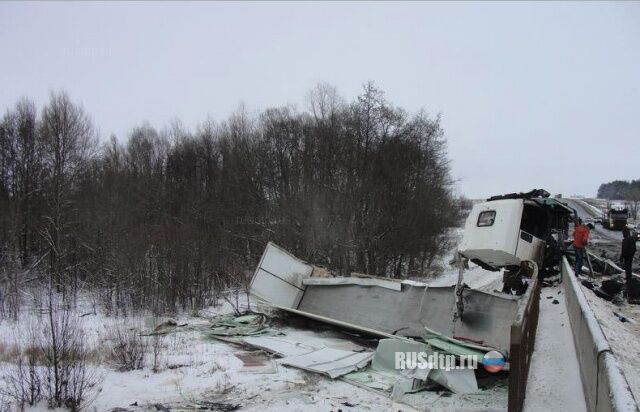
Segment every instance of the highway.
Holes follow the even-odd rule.
[[[580,218],[584,219],[589,218],[601,218],[593,209],[582,200],[578,199],[563,198],[561,201],[567,203],[568,205],[576,210]],[[619,244],[622,240],[622,231],[614,231],[606,229],[600,224],[595,224],[594,231],[602,237],[617,244]]]

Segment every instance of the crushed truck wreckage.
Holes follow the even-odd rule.
[[[313,279],[313,266],[304,262],[273,243],[268,243],[250,286],[250,292],[255,296],[280,309],[346,328],[382,337],[422,337],[426,327],[446,336],[457,336],[469,339],[508,355],[510,327],[516,317],[519,297],[481,291],[466,288],[463,292],[465,303],[465,317],[455,317],[456,295],[455,286],[439,287],[430,287],[423,283],[411,281],[400,281],[375,278],[329,278]]]
[[[494,197],[475,205],[467,219],[463,239],[456,254],[459,271],[458,284],[450,286],[433,286],[417,281],[382,278],[355,273],[347,277],[332,277],[326,269],[316,267],[298,258],[272,242],[268,243],[251,280],[249,290],[254,297],[274,308],[345,329],[380,338],[376,351],[338,351],[334,349],[306,347],[306,342],[292,342],[277,336],[249,336],[241,339],[244,344],[282,356],[281,364],[317,372],[374,390],[382,391],[395,399],[406,393],[422,390],[433,384],[441,385],[456,393],[472,393],[478,391],[477,374],[483,372],[482,368],[468,369],[399,370],[391,363],[394,354],[406,348],[428,354],[438,352],[455,356],[458,363],[470,356],[482,363],[491,360],[490,352],[502,358],[506,372],[514,365],[510,356],[515,350],[515,379],[528,372],[528,364],[537,322],[537,304],[540,287],[537,271],[556,271],[567,234],[568,224],[576,213],[565,204],[548,198],[549,194],[541,189],[529,192]],[[490,291],[472,288],[464,283],[464,268],[469,260],[490,271],[504,270],[503,291]],[[509,397],[522,398],[521,387],[509,388]]]
[[[327,375],[332,378],[342,377],[347,382],[384,393],[397,400],[405,393],[426,389],[430,380],[456,393],[471,393],[479,391],[473,369],[396,370],[393,365],[396,348],[427,353],[441,352],[458,357],[473,355],[481,362],[486,353],[495,350],[508,357],[510,328],[517,314],[519,297],[475,290],[466,287],[463,293],[465,301],[465,317],[455,317],[456,297],[455,287],[430,287],[426,284],[412,281],[401,281],[364,276],[341,278],[313,278],[314,268],[273,243],[268,243],[249,288],[252,294],[275,308],[330,324],[382,338],[375,352],[363,353],[315,347],[303,341],[293,341],[283,336],[248,336],[241,339],[244,344],[282,356],[278,363]]]

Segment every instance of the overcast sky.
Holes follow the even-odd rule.
[[[332,84],[349,100],[358,94],[364,81],[374,80],[391,102],[412,112],[422,108],[442,117],[458,191],[474,198],[541,187],[556,193],[594,195],[599,184],[610,180],[640,178],[640,2],[503,3],[263,3],[4,3],[0,3],[0,111],[4,111],[24,95],[43,105],[51,91],[64,89],[91,114],[104,140],[113,132],[123,141],[130,129],[146,120],[159,129],[177,117],[191,128],[208,117],[222,121],[243,102],[253,111],[289,103],[305,109],[305,92],[320,80]]]

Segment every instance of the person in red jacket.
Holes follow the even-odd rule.
[[[581,273],[583,262],[585,255],[585,249],[588,243],[590,231],[590,228],[587,226],[593,227],[590,223],[588,226],[582,224],[582,220],[578,217],[575,227],[573,235],[573,243],[572,243],[575,253],[575,266],[574,270],[576,275],[580,275]]]

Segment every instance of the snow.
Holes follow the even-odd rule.
[[[205,338],[198,329],[208,325],[210,316],[231,312],[231,307],[225,304],[200,312],[207,317],[179,316],[174,318],[179,325],[187,322],[189,326],[161,338],[160,369],[156,374],[151,370],[149,353],[144,369],[121,372],[110,365],[105,355],[110,349],[111,329],[119,324],[128,327],[143,327],[150,324],[150,318],[141,315],[124,318],[108,317],[97,310],[95,314],[82,317],[78,315],[92,311],[88,302],[79,307],[76,313],[86,335],[85,343],[97,355],[93,365],[100,378],[88,411],[110,411],[115,408],[126,408],[132,411],[156,409],[151,406],[159,403],[172,408],[187,407],[203,400],[241,404],[247,411],[325,411],[341,409],[345,411],[405,410],[431,408],[435,410],[454,408],[466,408],[470,410],[505,409],[507,402],[507,390],[504,381],[478,394],[457,395],[444,391],[436,392],[424,391],[404,396],[401,404],[381,395],[339,380],[332,380],[323,376],[276,364],[276,374],[242,372],[243,363],[233,354],[246,349],[230,344]],[[42,314],[25,306],[18,322],[1,321],[0,329],[0,355],[10,353],[9,348],[18,340],[27,345],[25,330]],[[331,329],[321,331],[286,327],[277,327],[293,339],[303,339],[311,342],[334,342],[336,347],[347,349],[357,346],[347,336]],[[0,356],[0,375],[6,373],[10,366],[10,356]],[[40,405],[29,410],[44,410],[44,406]]]
[[[402,403],[393,402],[390,398],[345,382],[281,365],[276,362],[276,373],[267,374],[242,371],[243,364],[233,353],[248,349],[223,342],[204,338],[200,330],[208,325],[211,317],[232,312],[232,308],[227,302],[201,311],[199,317],[183,314],[172,318],[179,324],[185,323],[189,326],[160,338],[159,372],[155,373],[151,370],[151,354],[147,354],[144,370],[119,371],[109,363],[106,354],[111,350],[113,327],[149,329],[163,320],[142,314],[125,318],[106,316],[90,297],[86,296],[79,304],[75,314],[86,336],[85,343],[94,355],[93,366],[100,379],[87,411],[110,411],[115,408],[126,408],[131,411],[156,409],[151,406],[158,403],[171,407],[185,407],[198,401],[215,401],[241,404],[247,411],[327,411],[341,409],[345,411],[410,410],[430,410],[459,409],[470,410],[505,409],[507,404],[507,387],[504,379],[475,394],[458,395],[445,391],[424,391],[403,396]],[[11,353],[16,344],[29,345],[27,330],[44,315],[31,304],[25,303],[18,322],[0,320],[0,375],[5,375],[11,366]],[[349,337],[331,329],[322,331],[278,326],[291,339],[302,339],[309,342],[332,342],[331,346],[349,350],[357,346]],[[464,281],[471,287],[490,290],[500,288],[501,272],[490,272],[470,263],[470,269],[464,271]],[[426,280],[428,284],[434,286],[454,285],[457,281],[458,269],[447,264],[454,255],[454,250],[442,259],[442,276]],[[43,404],[29,409],[38,412],[46,409]],[[458,230],[453,233],[459,237],[462,231]]]
[[[464,271],[463,275],[464,283],[475,289],[487,290],[500,289],[502,288],[502,272],[499,271],[495,272],[485,270],[478,266],[470,262],[469,268]],[[442,274],[444,275],[426,282],[431,286],[449,286],[457,284],[458,274],[458,268],[451,268]]]
[[[532,355],[524,411],[560,410],[564,412],[577,411],[583,411],[587,410],[580,374],[580,370],[574,344],[573,337],[565,303],[565,297],[558,286],[543,288],[541,292],[540,311],[534,351]],[[558,300],[560,304],[552,304],[553,300]]]
[[[626,377],[632,392],[636,399],[640,399],[640,306],[624,303],[619,306],[613,304],[598,297],[590,290],[583,286],[581,286],[589,304],[605,335],[621,369]],[[627,317],[638,323],[626,322],[621,322],[613,313],[614,311]]]

